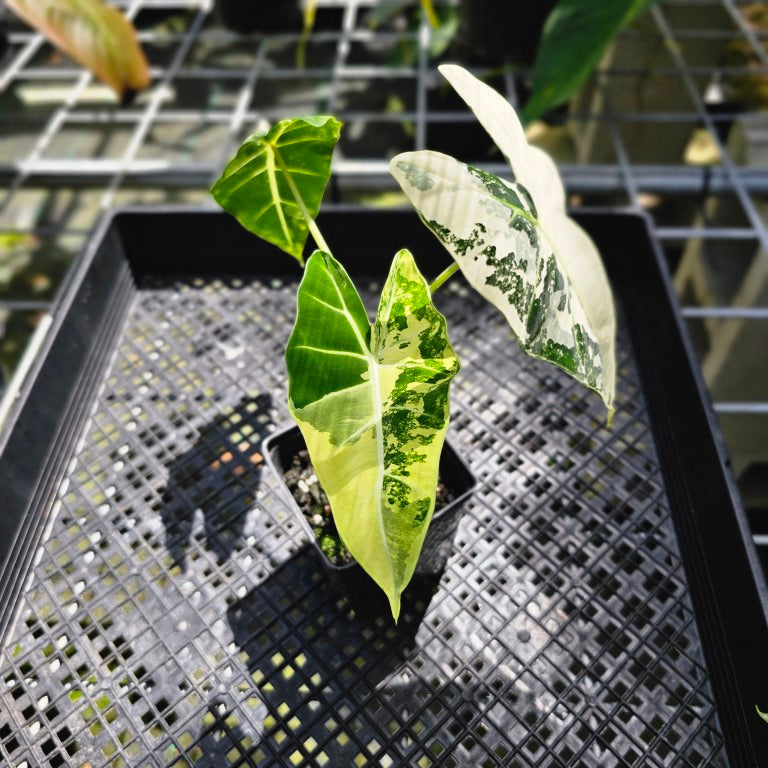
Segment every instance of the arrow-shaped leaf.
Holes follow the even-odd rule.
[[[317,251],[310,257],[299,289],[297,320],[286,350],[290,408],[303,433],[319,479],[329,498],[340,535],[355,558],[387,594],[395,620],[399,614],[401,593],[412,576],[434,508],[439,459],[449,418],[448,384],[460,366],[447,337],[444,317],[433,306],[427,285],[408,251],[400,251],[395,257],[381,297],[375,324],[370,326],[361,299],[343,267],[329,255]]]
[[[422,217],[448,247],[472,285],[504,313],[527,352],[557,364],[600,394],[611,412],[615,388],[615,311],[610,286],[598,251],[588,235],[566,213],[564,188],[555,164],[545,152],[529,145],[513,107],[499,94],[457,65],[443,65],[439,69],[470,107],[510,163],[516,177],[515,185],[434,152],[405,153],[392,159],[390,169]],[[493,247],[491,263],[479,252]],[[552,315],[541,317],[542,310]]]
[[[92,70],[96,76],[112,88],[123,102],[129,101],[135,93],[147,87],[150,81],[148,66],[132,25],[116,8],[107,5],[101,0],[7,0],[8,6],[27,22],[38,29],[58,47],[81,64]]]
[[[331,116],[313,116],[282,120],[265,132],[254,133],[243,143],[211,190],[215,200],[247,229],[281,248],[303,263],[302,252],[330,175],[332,153],[339,136],[341,123]]]

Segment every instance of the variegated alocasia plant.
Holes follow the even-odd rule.
[[[432,303],[429,287],[408,250],[395,255],[373,326],[369,322],[362,300],[347,273],[331,253],[314,220],[330,171],[330,159],[341,125],[330,116],[317,116],[283,121],[248,138],[211,190],[216,200],[246,227],[293,255],[303,265],[302,251],[310,232],[319,248],[309,257],[298,293],[297,320],[286,349],[289,407],[303,433],[317,475],[328,496],[339,533],[350,552],[387,594],[395,620],[400,612],[400,596],[413,574],[434,508],[439,460],[449,419],[448,385],[460,366],[448,340],[444,319]]]
[[[448,338],[445,321],[432,302],[432,294],[459,267],[470,283],[503,312],[524,350],[559,366],[601,395],[611,411],[613,399],[615,318],[610,290],[597,252],[586,234],[565,213],[563,188],[553,162],[527,143],[517,117],[504,99],[459,67],[440,68],[509,158],[517,178],[514,184],[435,152],[406,153],[392,160],[391,169],[421,215],[455,259],[455,264],[428,285],[408,250],[395,254],[373,325],[348,274],[331,253],[314,220],[330,173],[330,160],[341,126],[332,116],[317,116],[283,121],[248,138],[211,190],[216,200],[250,230],[287,251],[303,265],[303,249],[310,233],[319,249],[310,256],[299,288],[296,322],[286,348],[289,407],[303,433],[317,475],[329,498],[338,532],[357,561],[386,592],[395,621],[399,616],[401,595],[414,571],[434,508],[439,460],[449,419],[449,383],[460,367]]]

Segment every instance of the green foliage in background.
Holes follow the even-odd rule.
[[[533,65],[531,97],[524,106],[521,117],[524,123],[532,121],[558,105],[567,102],[584,83],[596,67],[608,45],[620,31],[635,19],[637,15],[654,5],[657,0],[560,0],[547,19]]]

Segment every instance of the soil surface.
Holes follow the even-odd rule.
[[[309,523],[324,553],[331,563],[338,565],[353,562],[354,558],[343,543],[336,527],[328,498],[320,484],[306,450],[301,450],[293,457],[291,465],[284,473],[284,479],[299,508]],[[438,477],[435,512],[449,504],[455,496]]]

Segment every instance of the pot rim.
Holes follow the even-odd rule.
[[[356,560],[341,564],[333,564],[322,550],[312,528],[288,489],[281,466],[274,456],[279,443],[296,435],[303,441],[303,437],[299,427],[294,421],[276,428],[262,443],[262,453],[267,464],[279,482],[280,495],[297,514],[301,526],[309,538],[311,545],[321,554],[326,567],[338,571],[361,567]],[[477,478],[465,460],[446,437],[441,454],[441,463],[446,449],[451,453],[451,458],[458,463],[467,481],[467,487],[450,502],[433,514],[430,524],[448,514],[456,507],[464,504],[477,488],[478,484]]]

